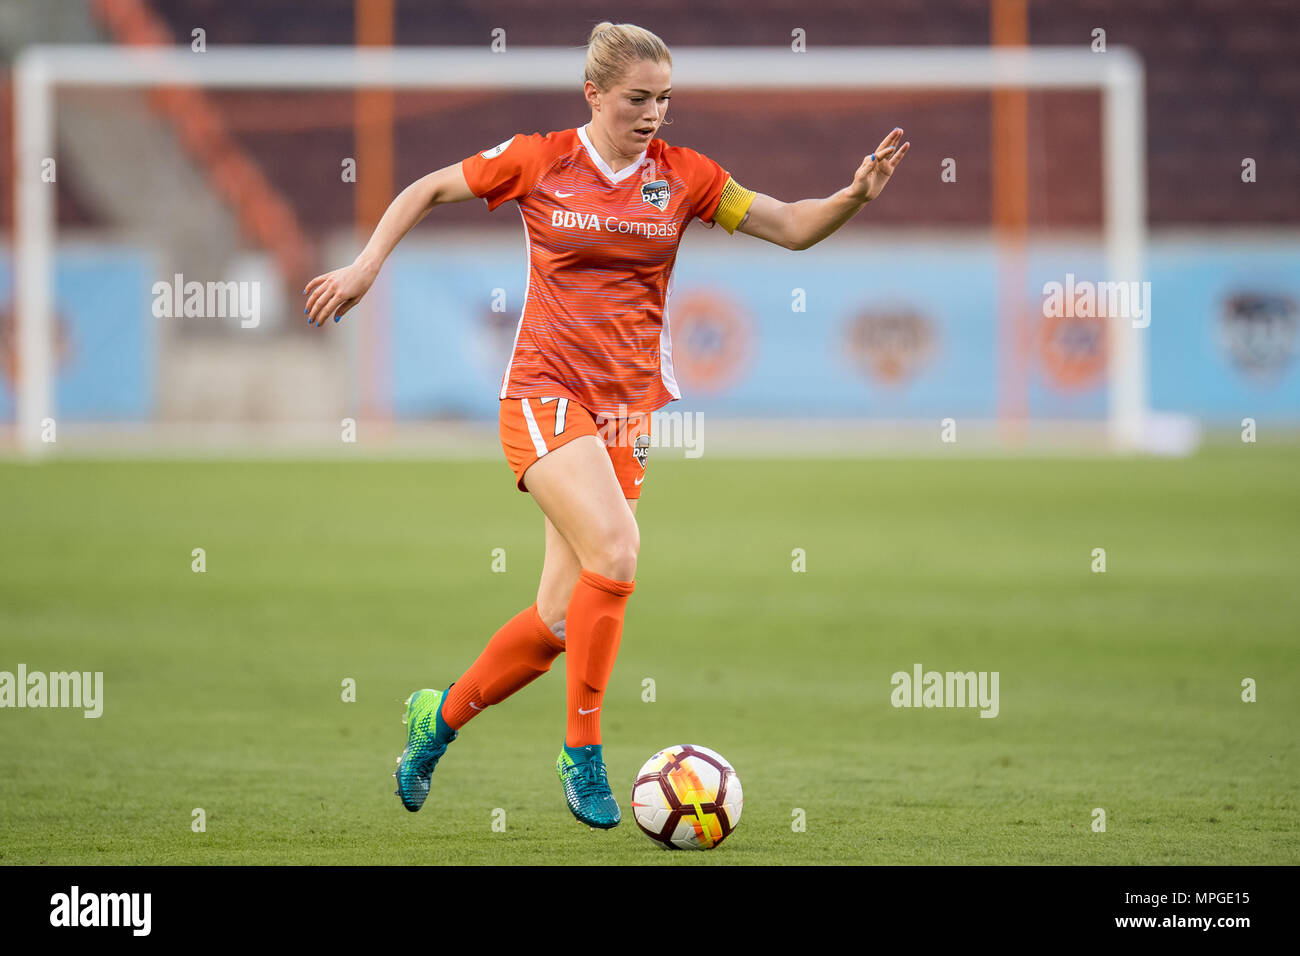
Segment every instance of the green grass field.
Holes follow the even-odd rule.
[[[104,716],[85,720],[79,710],[0,710],[0,862],[7,864],[819,863],[1292,864],[1299,862],[1300,594],[1300,448],[1215,447],[1189,460],[979,460],[763,462],[653,458],[640,511],[642,557],[604,718],[606,758],[626,819],[614,832],[591,832],[570,818],[552,768],[563,731],[563,658],[545,678],[467,726],[438,769],[426,809],[408,815],[393,794],[393,761],[404,744],[403,701],[413,689],[453,681],[504,619],[533,602],[542,555],[542,518],[530,498],[515,491],[505,462],[168,463],[82,462],[0,466],[0,669],[103,671]],[[688,741],[716,748],[738,768],[747,797],[737,833],[711,854],[662,851],[635,828],[625,807],[633,773],[655,749]],[[918,662],[928,669],[1000,672],[1000,715],[982,720],[974,709],[894,709],[889,676]],[[1107,549],[1107,573],[1090,572],[1094,547]],[[492,549],[506,548],[507,573],[492,573]],[[1258,681],[1258,702],[1241,701],[1244,677]],[[207,573],[191,572],[192,549],[205,548]],[[807,572],[792,573],[792,549],[806,549]],[[357,702],[341,701],[343,679],[356,680]],[[1095,807],[1106,810],[1106,833],[1091,832]],[[206,833],[190,830],[195,807],[206,811]],[[642,679],[655,679],[657,700],[642,702]],[[795,807],[806,812],[806,833],[791,830]],[[505,810],[505,832],[492,831],[494,809]]]

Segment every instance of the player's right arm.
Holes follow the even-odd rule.
[[[337,320],[354,306],[371,287],[383,263],[403,236],[438,205],[469,200],[476,197],[466,181],[461,162],[428,174],[407,187],[392,202],[378,224],[368,243],[352,264],[311,279],[303,292],[308,296],[305,310],[311,324],[323,326],[326,319],[332,316]]]

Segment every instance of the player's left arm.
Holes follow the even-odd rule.
[[[875,152],[864,159],[849,186],[824,199],[806,199],[787,204],[764,194],[756,194],[737,230],[796,251],[809,248],[836,231],[857,213],[865,204],[878,197],[910,147],[910,142],[902,142],[903,130],[896,127],[880,144]]]

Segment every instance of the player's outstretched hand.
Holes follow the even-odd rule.
[[[333,317],[336,322],[357,303],[373,283],[375,275],[355,261],[352,265],[310,279],[303,293],[308,296],[305,312],[309,317],[309,323],[320,327],[324,325],[327,318]]]
[[[855,197],[864,202],[868,202],[877,197],[886,185],[891,175],[901,162],[910,147],[910,142],[902,142],[903,132],[902,128],[895,128],[881,142],[874,153],[864,159],[856,173],[850,191]]]

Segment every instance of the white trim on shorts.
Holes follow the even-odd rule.
[[[522,411],[536,452],[539,458],[547,453],[548,449],[528,403],[528,398],[520,398]]]

